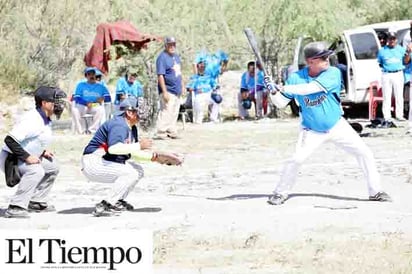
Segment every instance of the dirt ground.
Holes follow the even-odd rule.
[[[234,274],[267,273],[412,273],[412,178],[411,157],[412,137],[405,135],[406,123],[395,129],[364,130],[374,134],[363,139],[374,152],[381,175],[384,188],[394,199],[393,203],[368,202],[367,198],[366,183],[354,158],[329,144],[318,150],[302,167],[298,181],[289,200],[282,206],[269,206],[266,201],[278,179],[282,162],[293,152],[296,139],[298,119],[267,119],[256,121],[195,125],[189,123],[181,132],[182,140],[155,141],[155,149],[185,153],[185,164],[181,167],[162,166],[152,163],[144,163],[145,177],[127,199],[138,208],[133,212],[125,212],[120,216],[108,218],[96,218],[91,216],[94,204],[100,201],[108,191],[110,186],[86,181],[80,171],[79,162],[81,151],[91,136],[75,136],[63,131],[58,132],[53,148],[61,164],[61,173],[51,194],[51,200],[58,212],[35,214],[25,220],[0,218],[0,228],[5,229],[23,228],[28,229],[70,228],[75,229],[89,228],[102,229],[150,229],[154,231],[154,273],[229,273]],[[3,182],[0,186],[0,215],[4,214],[10,196],[15,190],[7,188]]]

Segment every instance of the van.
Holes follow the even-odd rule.
[[[411,20],[404,20],[402,21],[394,21],[367,25],[344,31],[341,34],[336,40],[329,44],[329,49],[334,50],[335,54],[330,57],[331,65],[336,66],[341,69],[343,78],[343,88],[340,96],[343,106],[352,106],[358,104],[364,104],[369,102],[369,96],[368,89],[373,81],[381,82],[382,72],[377,61],[377,54],[381,46],[377,35],[381,32],[386,32],[389,30],[397,32],[398,42],[402,44],[406,41],[410,42],[410,24]],[[296,46],[292,65],[288,69],[288,73],[295,71],[305,66],[303,51],[304,46],[314,40],[308,37],[300,37]],[[409,84],[409,75],[405,74],[405,84]],[[405,107],[408,107],[408,96],[406,96]]]

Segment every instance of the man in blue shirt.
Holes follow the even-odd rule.
[[[393,90],[395,101],[395,118],[400,121],[405,121],[404,114],[404,101],[403,97],[404,79],[403,71],[405,67],[403,63],[406,51],[405,48],[397,44],[397,40],[396,33],[389,31],[387,37],[388,37],[387,44],[379,50],[377,58],[379,64],[382,70],[382,96],[383,94],[382,110],[385,121],[392,121],[391,113],[392,91]]]
[[[138,72],[132,68],[127,71],[127,72],[124,76],[119,78],[116,85],[116,92],[115,105],[118,106],[121,101],[130,96],[135,97],[143,97],[143,87],[141,83],[137,80]]]
[[[240,92],[238,95],[238,106],[239,116],[241,120],[249,117],[248,108],[244,106],[248,106],[250,109],[251,102],[255,102],[255,116],[258,118],[262,117],[263,113],[263,100],[264,94],[263,72],[262,70],[258,70],[256,75],[256,65],[255,61],[250,61],[247,65],[247,71],[242,74],[240,86]],[[251,101],[248,105],[245,101]]]
[[[307,66],[289,77],[285,86],[272,96],[273,103],[280,108],[285,107],[291,100],[295,100],[300,107],[301,126],[295,153],[292,158],[287,161],[282,170],[280,180],[276,187],[273,195],[269,198],[268,203],[274,205],[280,205],[288,199],[289,192],[295,183],[299,167],[313,152],[329,141],[351,154],[355,156],[366,178],[370,201],[392,201],[387,193],[383,192],[380,183],[380,178],[372,152],[366,145],[361,138],[342,116],[343,113],[339,97],[341,89],[341,72],[335,67],[331,67],[329,63],[329,55],[334,52],[329,50],[323,42],[312,42],[305,46],[304,51]],[[273,90],[274,85],[269,77],[265,77],[265,82],[269,90]]]
[[[182,95],[184,87],[182,77],[181,61],[179,56],[176,52],[176,41],[174,37],[167,37],[164,39],[165,49],[158,57],[156,61],[156,68],[158,79],[158,88],[160,100],[160,110],[157,122],[157,139],[173,138],[172,139],[178,138],[177,131],[177,121],[180,105],[180,96]]]
[[[96,81],[96,68],[92,67],[87,67],[84,72],[87,81],[78,83],[74,92],[73,101],[72,114],[76,131],[79,134],[86,133],[86,129],[94,133],[105,120],[105,110],[104,103],[111,103],[111,96],[106,86],[101,84]],[[92,115],[92,122],[88,129],[85,128],[82,118],[86,114]]]
[[[186,87],[193,97],[194,98],[193,103],[193,122],[199,124],[203,122],[205,106],[211,105],[210,121],[214,122],[218,122],[219,104],[212,99],[212,94],[215,90],[217,88],[217,84],[214,78],[210,75],[205,73],[206,60],[200,59],[197,65],[197,74],[192,75],[189,82]]]

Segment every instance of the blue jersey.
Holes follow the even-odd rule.
[[[392,72],[396,71],[403,70],[405,67],[403,63],[403,58],[405,54],[406,50],[406,49],[399,45],[394,46],[396,47],[391,48],[387,46],[385,46],[379,50],[377,58],[378,62],[381,66],[383,72]]]
[[[405,65],[404,74],[404,83],[410,82],[410,79],[412,75],[412,62],[409,62],[409,64]],[[412,52],[410,55],[411,59],[412,57]]]
[[[182,90],[182,81],[181,66],[181,62],[180,57],[176,54],[171,55],[164,51],[157,57],[156,64],[157,75],[163,75],[165,80],[165,84],[168,92],[176,95],[180,95]],[[161,92],[160,84],[158,85],[159,94]]]
[[[255,78],[254,76],[250,76],[249,72],[246,72],[242,74],[240,87],[242,88],[240,89],[246,89],[250,91],[253,91],[255,88]],[[264,86],[264,82],[263,81],[264,75],[262,71],[258,70],[256,87],[257,91],[259,91],[263,90]]]
[[[192,76],[191,77],[186,87],[188,89],[193,89],[195,93],[195,94],[206,93],[211,92],[216,86],[216,82],[214,78],[207,74],[202,75],[196,74]]]
[[[122,77],[118,79],[116,86],[116,97],[115,104],[119,104],[118,98],[120,94],[121,95],[131,96],[138,97],[143,97],[143,87],[140,82],[136,79],[132,84],[127,81],[126,77]]]
[[[341,90],[341,72],[335,67],[330,67],[315,77],[310,77],[308,73],[308,67],[306,67],[293,74],[286,80],[286,85],[305,84],[315,81],[327,91],[325,92],[321,91],[321,92],[305,95],[301,95],[282,93],[282,95],[289,99],[295,99],[299,105],[301,110],[301,119],[303,128],[310,129],[319,132],[326,132],[332,128],[340,119],[343,113],[340,103],[339,94]]]
[[[118,143],[133,143],[138,142],[137,129],[136,125],[130,128],[125,119],[124,116],[116,116],[112,119],[107,121],[98,129],[93,137],[89,143],[85,148],[83,154],[90,154],[100,148],[105,148],[106,153],[103,157],[105,160],[123,163],[131,157],[130,154],[124,155],[114,155],[107,152],[108,147],[112,146]]]
[[[104,85],[97,83],[79,82],[76,87],[73,97],[74,100],[77,104],[86,105],[89,103],[96,103],[99,98],[104,98],[104,102],[111,102],[111,99],[110,94],[108,90]]]

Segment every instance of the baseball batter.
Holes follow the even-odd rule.
[[[312,153],[324,143],[330,141],[347,152],[355,156],[366,178],[369,195],[369,199],[373,201],[391,201],[390,196],[381,189],[380,178],[372,152],[359,136],[342,116],[343,112],[340,104],[339,93],[341,89],[341,74],[338,68],[329,66],[329,56],[334,52],[327,49],[326,45],[321,42],[311,42],[304,49],[304,54],[307,66],[290,76],[282,90],[271,97],[277,107],[284,107],[292,100],[296,100],[300,108],[301,126],[295,153],[285,164],[281,173],[280,181],[277,185],[273,195],[269,198],[268,203],[274,205],[280,205],[288,199],[289,192],[295,183],[299,167]],[[264,78],[267,86],[274,85],[269,76]]]

